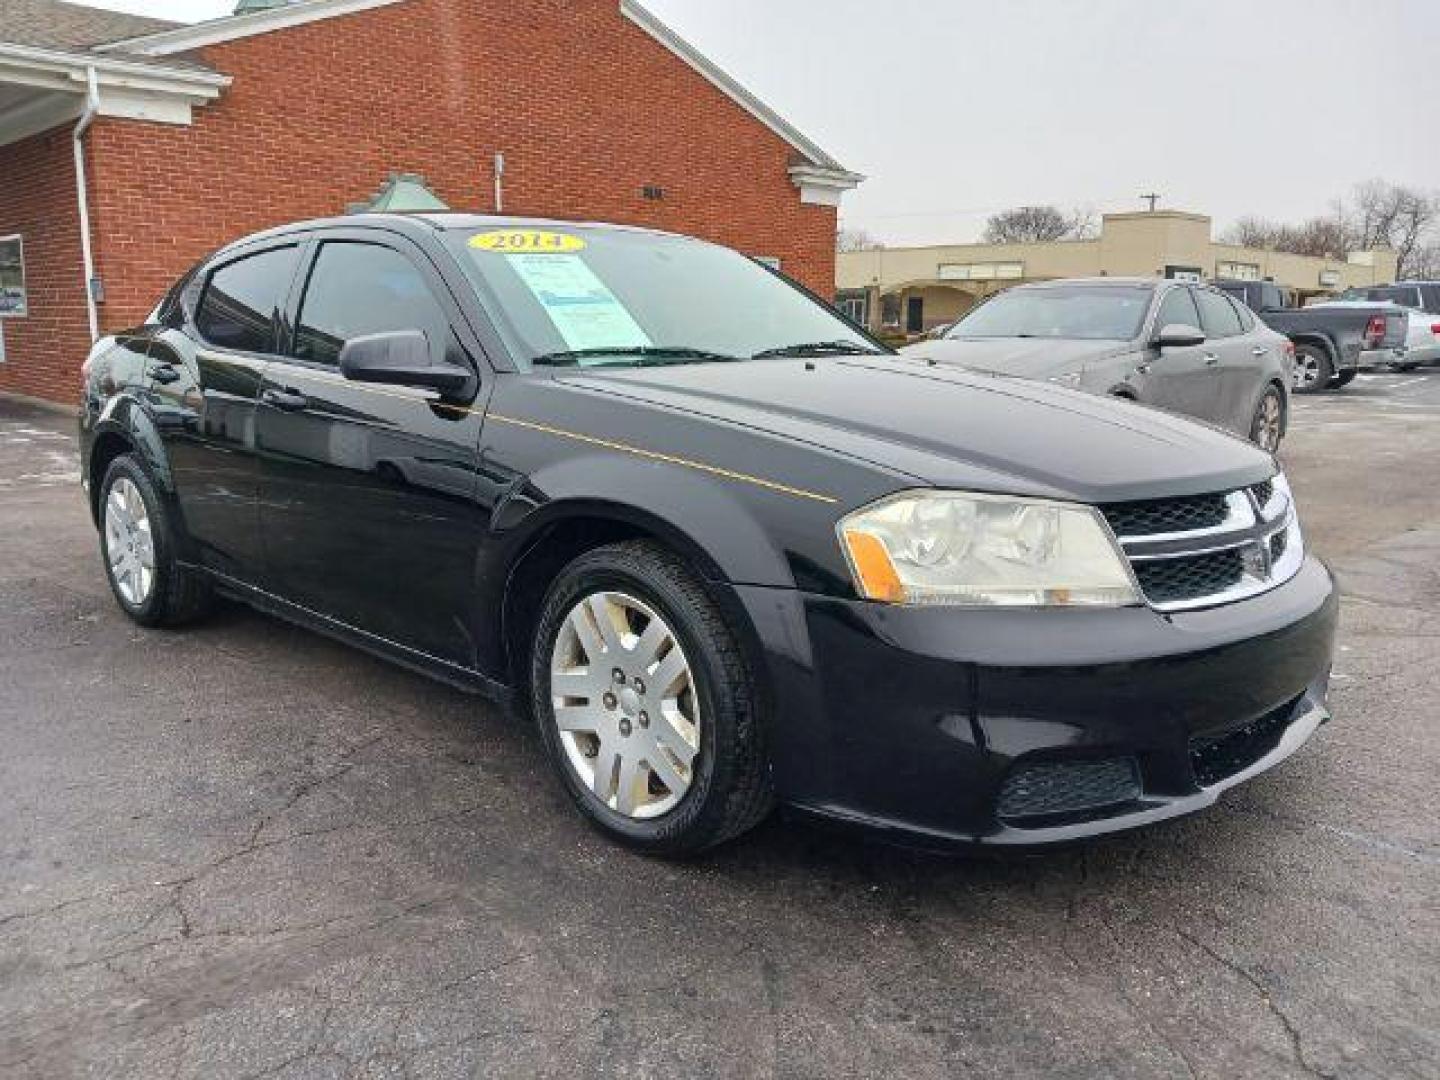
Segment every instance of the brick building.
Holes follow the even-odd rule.
[[[417,173],[440,199],[457,210],[510,213],[643,224],[703,236],[779,262],[787,273],[827,296],[833,290],[836,206],[859,180],[674,34],[634,0],[300,0],[250,4],[229,18],[184,27],[52,0],[0,0],[0,327],[5,343],[0,390],[70,402],[92,334],[139,322],[178,273],[214,247],[243,234],[289,220],[339,213],[372,197],[394,172]]]

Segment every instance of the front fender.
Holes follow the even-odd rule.
[[[765,493],[755,496],[739,491],[734,483],[661,462],[638,464],[611,454],[599,453],[571,457],[540,468],[497,504],[491,530],[505,539],[505,547],[522,548],[557,522],[583,515],[629,522],[670,541],[677,549],[698,557],[699,567],[707,576],[738,584],[794,588],[796,581],[789,561],[770,530],[760,526],[753,499],[785,500],[787,495]]]

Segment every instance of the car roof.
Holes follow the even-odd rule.
[[[489,215],[454,212],[362,212],[342,216],[303,220],[285,224],[238,238],[219,250],[226,251],[232,248],[322,229],[368,227],[387,227],[403,233],[428,229],[435,232],[519,228],[599,230],[685,239],[699,239],[651,228],[613,223],[502,215]]]
[[[1088,286],[1141,287],[1154,287],[1171,280],[1155,277],[1136,276],[1132,277],[1095,276],[1093,277],[1078,277],[1026,283],[1016,288],[1035,289],[1080,285]]]

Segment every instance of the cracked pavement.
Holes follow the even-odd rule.
[[[1299,402],[1285,455],[1312,543],[1336,568],[1346,593],[1330,724],[1289,763],[1226,796],[1211,812],[1084,848],[1006,860],[917,855],[776,819],[749,838],[690,864],[645,861],[609,845],[581,824],[548,774],[537,740],[483,702],[237,606],[182,634],[129,625],[110,599],[76,480],[69,418],[0,400],[0,1077],[444,1077],[482,1075],[1265,1077],[1440,1077],[1440,686],[1433,655],[1440,638],[1440,368],[1412,375],[1363,377],[1344,392]]]

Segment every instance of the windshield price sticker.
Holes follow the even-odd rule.
[[[519,229],[505,229],[478,234],[470,239],[469,246],[476,249],[507,254],[563,254],[577,252],[586,249],[586,241],[578,236],[541,230]]]
[[[577,254],[541,255],[533,253],[517,254],[506,252],[506,259],[520,279],[536,298],[570,349],[644,347],[653,344],[630,312]]]

